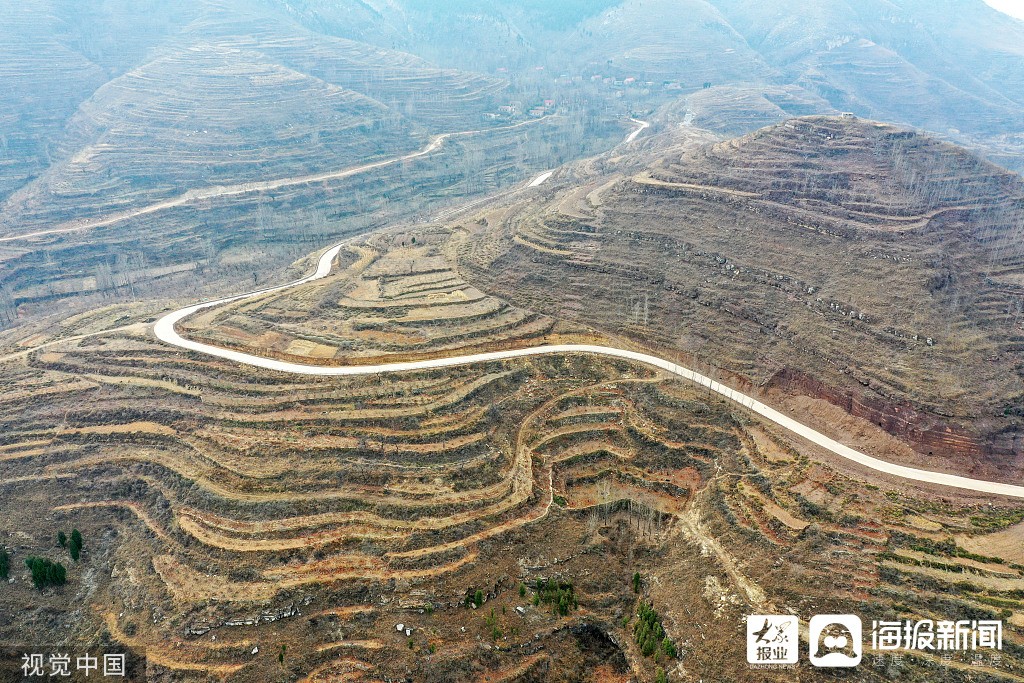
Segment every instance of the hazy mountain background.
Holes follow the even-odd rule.
[[[256,0],[102,0],[29,0],[0,7],[0,238],[90,225],[180,196],[193,189],[303,176],[412,152],[440,133],[483,130],[423,162],[359,187],[346,183],[242,195],[228,207],[209,202],[112,222],[99,229],[0,242],[0,289],[8,322],[49,301],[130,288],[171,289],[186,270],[197,288],[205,265],[249,279],[271,271],[300,251],[296,244],[364,230],[382,220],[427,218],[432,206],[491,192],[572,159],[600,152],[623,138],[630,116],[650,117],[658,125],[682,124],[724,135],[743,133],[792,116],[848,111],[862,117],[916,126],[967,146],[1011,170],[1024,170],[1024,24],[978,0],[829,0],[795,3],[778,0],[575,0],[564,2],[489,0]],[[541,125],[507,128],[550,115]]]
[[[598,75],[653,83],[656,90],[678,82],[680,97],[700,116],[724,111],[718,126],[745,127],[745,121],[730,122],[730,104],[740,95],[762,110],[764,120],[833,107],[867,117],[913,124],[973,144],[1000,162],[1020,171],[1024,104],[1024,25],[978,0],[830,1],[802,3],[738,0],[652,0],[547,2],[386,0],[310,0],[237,3],[205,0],[76,2],[32,0],[6,4],[0,12],[0,46],[5,94],[0,111],[0,199],[37,181],[45,170],[65,167],[90,146],[118,149],[117,133],[101,121],[107,116],[141,143],[167,122],[160,117],[193,118],[199,126],[233,124],[218,133],[239,134],[235,142],[210,151],[217,156],[266,144],[258,123],[242,132],[243,120],[219,121],[211,117],[231,105],[220,97],[246,97],[245,118],[280,127],[276,119],[292,117],[314,122],[309,132],[335,129],[339,117],[385,122],[385,129],[404,118],[438,131],[436,99],[450,100],[442,110],[448,121],[474,119],[497,102],[484,97],[450,101],[463,88],[475,95],[497,96],[503,88],[522,89],[534,84],[552,94],[567,90],[549,82]],[[337,152],[326,140],[327,156],[315,141],[286,140],[290,157],[308,153],[310,165],[330,164]],[[312,81],[358,93],[371,99],[338,105],[325,101]],[[387,72],[418,72],[407,88],[387,88]],[[110,170],[112,176],[132,175],[135,160],[123,156]],[[284,171],[269,161],[249,169],[259,175]],[[213,80],[225,64],[240,81]],[[180,108],[159,99],[177,95],[191,104]],[[686,95],[710,82],[719,93]],[[137,129],[128,120],[148,116]],[[440,73],[438,67],[472,73]],[[238,163],[223,171],[238,174]]]

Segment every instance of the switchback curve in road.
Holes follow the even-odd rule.
[[[333,261],[345,244],[338,244],[322,253],[315,269],[310,275],[290,283],[243,294],[195,304],[167,314],[155,323],[154,332],[159,340],[179,348],[247,365],[285,373],[324,376],[353,376],[403,372],[450,367],[517,358],[555,354],[584,353],[624,359],[658,368],[707,388],[799,436],[841,457],[876,471],[914,481],[1015,498],[1024,498],[1024,486],[995,482],[899,465],[875,458],[843,444],[745,394],[681,365],[649,354],[606,346],[583,344],[561,344],[414,361],[352,366],[322,366],[298,363],[268,358],[199,342],[182,337],[174,328],[177,323],[200,310],[293,287],[326,277],[331,271]]]
[[[631,122],[638,124],[639,127],[633,131],[628,135],[624,141],[626,143],[632,142],[641,132],[650,126],[649,122],[640,120],[635,118],[630,118]]]
[[[638,127],[627,135],[621,144],[626,144],[631,142],[644,130],[650,126],[648,122],[636,119],[631,117],[630,121],[638,125]],[[552,177],[555,172],[554,170],[550,170],[537,175],[528,185],[529,188],[537,187],[543,184]]]

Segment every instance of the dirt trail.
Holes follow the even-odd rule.
[[[146,323],[133,323],[127,325],[98,331],[89,333],[54,339],[4,356],[0,356],[0,363],[25,357],[33,351],[49,347],[61,343],[77,341],[88,338],[128,331],[141,332],[146,329]]]
[[[744,575],[737,565],[735,558],[722,546],[714,536],[705,530],[700,520],[700,506],[697,501],[709,487],[704,487],[694,498],[693,502],[687,511],[678,516],[682,531],[718,560],[719,564],[726,572],[736,587],[741,590],[753,608],[762,608],[767,601],[765,593],[759,586]]]
[[[171,540],[157,522],[151,518],[143,507],[136,502],[119,500],[107,500],[103,501],[64,504],[51,509],[56,512],[95,508],[123,508],[132,512],[160,539],[166,541]]]

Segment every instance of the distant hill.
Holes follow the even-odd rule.
[[[386,120],[400,116],[431,129],[479,122],[482,112],[492,110],[507,79],[537,83],[541,91],[558,92],[549,82],[557,77],[631,79],[662,94],[644,101],[647,108],[683,96],[679,111],[695,113],[694,121],[736,134],[791,115],[848,111],[867,117],[923,127],[974,146],[997,161],[1019,170],[1024,137],[1024,25],[976,0],[790,3],[773,0],[639,0],[557,3],[490,1],[364,0],[243,3],[184,0],[171,8],[159,2],[128,3],[121,0],[95,5],[49,0],[32,0],[0,9],[0,69],[11,94],[0,107],[0,201],[48,168],[74,157],[74,145],[88,146],[74,122],[90,116],[117,117],[125,113],[98,88],[115,78],[121,101],[144,107],[150,93],[138,87],[138,76],[155,79],[155,88],[177,89],[184,99],[206,85],[196,71],[212,67],[190,63],[190,50],[223,49],[219,58],[229,65],[232,53],[240,59],[235,75],[245,75],[247,64],[278,65],[383,103],[375,118]],[[758,115],[732,114],[739,97],[744,104],[767,98]],[[317,99],[297,85],[271,116],[287,116],[289,97]],[[246,113],[259,119],[277,96],[268,90],[266,102],[253,101]],[[630,88],[589,95],[637,103]],[[152,123],[159,139],[161,108],[132,125]],[[216,92],[201,95],[217,111],[231,111],[231,105],[215,106]],[[779,88],[800,105],[795,110],[778,101]],[[320,145],[291,151],[316,158]],[[329,118],[315,127],[323,134],[331,127]],[[425,55],[447,71],[412,55]],[[269,163],[261,172],[279,172]],[[528,70],[544,66],[544,76]]]
[[[489,69],[541,66],[557,74],[630,78],[662,88],[666,82],[680,86],[686,104],[717,119],[716,103],[723,109],[725,124],[732,133],[746,132],[764,124],[764,119],[732,116],[737,91],[752,100],[783,87],[800,102],[814,102],[815,113],[853,112],[861,116],[923,127],[978,149],[995,161],[1020,171],[1024,140],[1024,25],[978,0],[916,0],[791,3],[780,0],[625,0],[621,2],[567,3],[555,19],[538,4],[499,0],[481,3],[406,1],[357,3],[375,7],[373,26],[387,26],[386,32],[371,33],[381,45],[399,45],[448,65]],[[368,29],[350,19],[358,13],[349,4],[308,1],[298,13],[309,24],[347,37]],[[781,108],[774,120],[805,113]],[[703,91],[705,84],[728,90]]]
[[[966,454],[978,461],[1021,453],[1017,424],[1024,411],[1024,245],[1024,181],[956,146],[908,130],[869,121],[834,117],[807,117],[775,125],[735,139],[668,155],[629,178],[595,176],[543,203],[525,202],[498,224],[480,230],[464,262],[474,284],[521,307],[625,335],[670,354],[678,349],[761,384],[821,396],[886,427],[925,453]]]
[[[350,165],[419,148],[430,134],[481,126],[481,114],[496,107],[492,97],[505,86],[499,79],[439,69],[411,55],[311,33],[297,25],[280,24],[276,12],[244,12],[241,7],[212,5],[197,9],[191,21],[170,39],[157,35],[154,50],[131,69],[94,89],[62,123],[61,134],[45,129],[49,168],[0,205],[0,222],[10,231],[29,232],[31,228],[85,218],[167,198],[192,188],[295,176]]]
[[[833,107],[877,119],[913,124],[980,147],[992,158],[1021,171],[1020,145],[1024,124],[1024,24],[992,9],[981,0],[899,0],[892,2],[878,0],[796,4],[778,1],[712,0],[733,27],[767,62],[782,72],[786,80],[828,100]]]

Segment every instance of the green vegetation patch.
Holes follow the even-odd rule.
[[[48,559],[33,556],[26,558],[25,562],[26,566],[31,572],[33,583],[37,589],[41,590],[49,586],[60,586],[66,584],[66,569],[60,562],[55,563]]]
[[[641,600],[638,605],[637,612],[637,619],[634,623],[633,629],[634,637],[644,656],[658,658],[661,653],[671,658],[677,657],[677,650],[674,643],[665,633],[660,617],[651,604]]]
[[[535,586],[536,592],[533,599],[533,605],[548,604],[552,605],[552,613],[561,616],[566,616],[573,610],[578,608],[578,601],[573,583],[552,579],[538,579]]]

